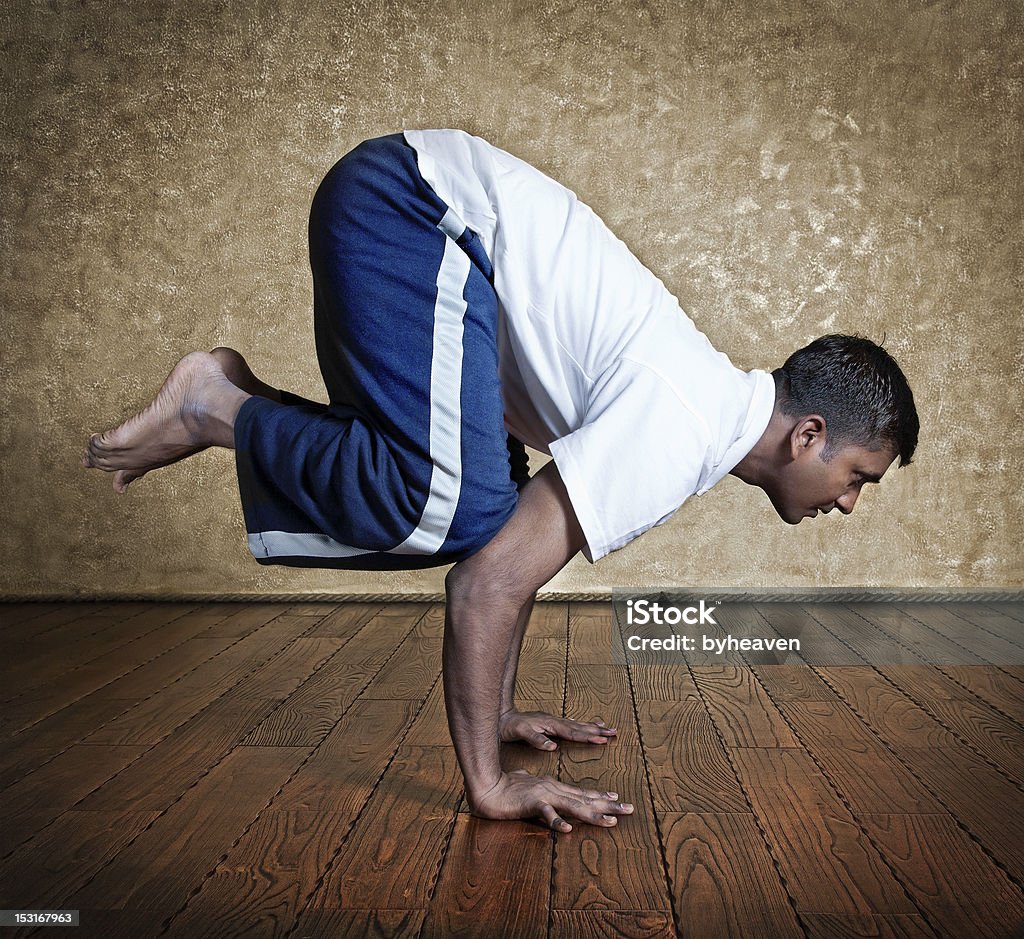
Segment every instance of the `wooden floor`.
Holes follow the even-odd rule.
[[[619,792],[637,811],[611,830],[582,826],[558,837],[535,823],[486,822],[468,815],[444,713],[440,672],[443,612],[439,605],[160,604],[25,604],[0,607],[4,636],[0,768],[0,909],[79,909],[82,925],[70,935],[115,937],[378,936],[1011,937],[1024,930],[1024,605],[760,605],[742,610],[770,635],[802,635],[803,665],[613,664],[611,604],[542,604],[534,612],[520,665],[519,705],[612,722],[620,732],[611,746],[565,745],[554,754],[507,745],[504,763]],[[896,640],[912,662],[924,646],[949,653],[950,665],[874,664],[878,642]],[[54,935],[50,930],[0,929],[0,935]]]

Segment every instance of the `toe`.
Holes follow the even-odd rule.
[[[112,440],[113,432],[109,430],[102,433],[95,433],[90,436],[88,447],[94,459],[109,455],[116,449]]]
[[[129,484],[141,474],[134,474],[123,470],[115,473],[113,481],[113,489],[120,494],[125,494]]]

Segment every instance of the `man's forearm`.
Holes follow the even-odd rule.
[[[510,646],[504,672],[500,710],[499,714],[502,715],[515,709],[515,693],[518,663],[524,638],[535,601],[536,594],[531,594],[519,612],[514,636]]]
[[[467,792],[471,802],[491,788],[501,776],[499,722],[502,709],[507,664],[514,645],[522,607],[513,601],[474,592],[471,588],[449,590],[443,649],[444,692],[450,732],[465,779]]]

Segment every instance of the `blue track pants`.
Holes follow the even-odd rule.
[[[414,150],[399,133],[362,142],[331,169],[314,195],[309,222],[309,251],[313,278],[316,351],[330,403],[322,405],[283,391],[283,404],[255,395],[243,404],[235,423],[236,467],[250,550],[259,563],[354,569],[407,569],[449,564],[481,549],[511,516],[527,472],[523,447],[505,433],[497,357],[497,305],[491,264],[478,238],[420,177]]]

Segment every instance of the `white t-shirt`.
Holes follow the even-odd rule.
[[[499,303],[499,365],[507,429],[525,444],[553,456],[586,539],[585,555],[592,563],[668,519],[690,495],[706,493],[750,451],[769,423],[775,400],[774,381],[769,371],[739,371],[695,326],[672,294],[574,193],[525,162],[475,136],[456,130],[405,130],[404,137],[416,151],[421,176],[481,239],[494,268],[494,284]]]

